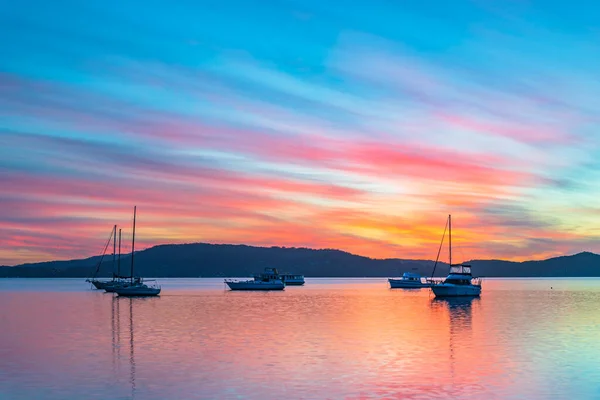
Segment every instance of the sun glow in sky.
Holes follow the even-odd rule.
[[[504,1],[270,1],[157,1],[95,2],[38,0],[0,3],[0,265],[98,255],[115,222],[129,232],[133,205],[138,205],[140,248],[162,243],[204,242],[336,248],[371,257],[435,258],[447,214],[453,214],[455,241],[466,258],[531,259],[587,250],[600,251],[600,95],[600,10],[593,2]]]

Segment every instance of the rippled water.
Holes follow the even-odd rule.
[[[600,279],[554,280],[485,280],[481,299],[446,301],[434,300],[428,290],[390,290],[385,279],[308,279],[305,287],[289,287],[283,292],[225,292],[221,279],[162,279],[163,293],[159,298],[126,299],[92,290],[80,279],[0,279],[0,399],[226,399],[341,398],[600,399]]]

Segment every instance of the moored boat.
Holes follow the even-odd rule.
[[[432,283],[426,280],[424,281],[420,274],[408,272],[404,272],[401,278],[389,278],[388,281],[391,288],[397,288],[414,289],[427,288],[431,287]]]
[[[449,262],[450,268],[448,276],[441,282],[432,284],[431,288],[436,297],[476,297],[481,295],[481,282],[478,278],[473,278],[471,271],[471,266],[467,264],[452,264],[452,252],[451,229],[451,217],[449,214],[447,224],[449,231]]]
[[[298,275],[294,274],[284,273],[285,274],[281,274],[282,279],[286,285],[287,286],[300,286],[305,284],[305,280],[303,275]]]
[[[134,277],[134,266],[135,244],[136,211],[136,207],[134,206],[133,230],[132,237],[131,262],[129,282],[128,284],[124,284],[120,283],[110,289],[112,291],[120,296],[156,296],[160,294],[161,290],[160,286],[158,284],[148,285],[143,282],[142,278],[138,277]]]
[[[466,264],[456,264],[451,265],[449,274],[443,281],[432,286],[432,290],[436,297],[448,297],[469,296],[476,297],[481,295],[481,284],[479,279],[472,277],[471,270],[471,266]]]
[[[131,277],[127,276],[121,276],[121,244],[122,232],[120,228],[119,231],[118,256],[117,263],[117,271],[115,274],[113,271],[113,277],[112,281],[107,282],[104,286],[104,290],[108,293],[115,293],[116,288],[128,287],[137,284],[141,283],[141,278],[135,276],[132,282]]]
[[[145,283],[139,283],[128,286],[115,288],[114,291],[116,293],[120,296],[132,297],[137,296],[156,296],[160,294],[161,290],[160,286],[152,286]]]
[[[231,290],[284,290],[285,286],[285,283],[279,279],[249,280],[242,281],[227,279],[224,281]]]
[[[275,268],[266,267],[262,273],[258,273],[254,274],[254,279],[256,280],[271,279],[280,280],[284,282],[286,286],[298,286],[306,284],[303,275],[287,273],[281,273]]]
[[[114,280],[101,280],[97,278],[97,274],[98,275],[107,250],[112,239],[113,243],[113,271],[114,269],[116,253],[116,231],[117,225],[114,225],[108,240],[105,246],[102,254],[99,260],[95,270],[92,278],[89,278],[84,281],[91,283],[96,289],[102,290]]]
[[[141,282],[141,277],[135,277],[132,282],[130,278],[116,277],[113,281],[107,282],[104,287],[104,290],[109,293],[114,293],[119,288],[124,288],[140,284]]]
[[[88,282],[92,284],[95,288],[100,290],[105,289],[106,285],[110,283],[111,283],[111,281],[105,280],[104,281],[93,278],[91,279],[86,279],[86,282]]]

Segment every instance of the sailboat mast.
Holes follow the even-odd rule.
[[[431,277],[432,279],[434,276],[435,272],[443,246],[443,244],[446,232],[448,228],[448,219],[445,225],[443,234],[438,251],[437,255],[432,272]]]
[[[121,274],[120,270],[121,252],[121,229],[119,229],[119,240],[118,253],[117,274],[119,277]]]
[[[449,232],[449,258],[450,266],[452,266],[452,248],[451,229],[451,216],[450,214],[448,218]]]
[[[136,206],[134,206],[134,212],[133,227],[132,242],[132,246],[131,265],[130,278],[132,283],[133,283],[134,275],[134,254],[135,234],[135,230],[136,210]]]
[[[114,278],[114,273],[116,261],[116,231],[117,225],[114,225],[113,230],[113,280]]]

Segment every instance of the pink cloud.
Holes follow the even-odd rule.
[[[484,134],[491,134],[509,138],[520,141],[531,143],[571,144],[580,142],[580,138],[571,134],[568,127],[561,126],[554,123],[550,124],[532,123],[516,123],[501,121],[486,121],[472,117],[444,114],[440,114],[438,118],[451,125],[460,128]]]

